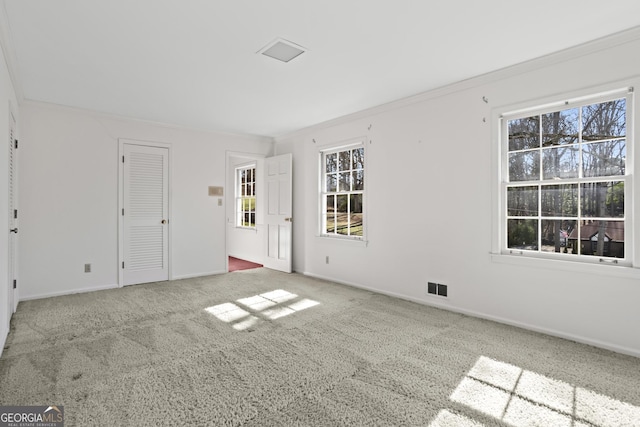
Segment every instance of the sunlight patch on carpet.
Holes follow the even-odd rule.
[[[612,427],[624,425],[633,425],[634,420],[640,419],[640,407],[582,388],[503,362],[481,356],[450,396],[450,400],[464,405],[514,426],[519,427],[538,425],[545,425],[557,427],[569,427],[593,425],[600,427]]]
[[[429,427],[484,427],[484,425],[479,422],[458,414],[453,413],[448,410],[441,410],[433,421],[429,425]]]
[[[232,323],[232,327],[237,330],[246,330],[256,325],[262,321],[261,319],[275,320],[318,305],[321,303],[307,298],[300,299],[298,295],[281,289],[276,290],[236,300],[235,303],[229,302],[205,308],[205,311],[226,323]]]

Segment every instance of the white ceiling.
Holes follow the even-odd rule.
[[[539,0],[532,2],[509,0],[156,0],[3,0],[8,23],[9,39],[24,98],[199,129],[269,136],[275,136],[532,59],[640,25],[640,0]],[[288,64],[255,53],[278,36],[310,49]]]

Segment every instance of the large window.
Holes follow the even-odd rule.
[[[255,228],[256,224],[256,168],[254,164],[249,166],[241,167],[236,169],[236,227]]]
[[[350,237],[363,240],[364,234],[364,208],[365,164],[364,160],[365,150],[362,144],[321,152],[321,196],[322,200],[321,223],[321,234],[325,236]]]
[[[502,120],[502,150],[503,244],[503,252],[609,263],[630,263],[629,251],[631,242],[630,221],[632,173],[627,156],[632,147],[632,137],[628,131],[632,96],[627,92],[605,97],[594,98],[580,102],[568,102],[559,106],[504,116]]]

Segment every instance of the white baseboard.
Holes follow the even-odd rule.
[[[170,280],[179,280],[193,278],[208,276],[214,275],[218,275],[223,274],[228,272],[225,270],[219,270],[217,271],[200,273],[184,275],[175,276]]]
[[[23,296],[20,297],[19,301],[24,301],[40,299],[52,297],[91,292],[110,289],[118,288],[120,286],[117,284],[113,284],[109,285],[98,286],[89,288],[83,288],[68,290],[59,291],[48,293],[37,294],[33,295]]]
[[[593,339],[552,329],[544,328],[529,324],[485,313],[460,308],[444,303],[428,300],[424,300],[413,297],[369,287],[361,284],[349,282],[307,272],[300,272],[304,275],[345,285],[405,300],[454,312],[478,318],[489,320],[508,325],[569,340],[588,345],[640,358],[640,350],[622,346],[611,343]]]

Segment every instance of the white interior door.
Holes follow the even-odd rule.
[[[290,153],[265,159],[265,198],[266,202],[265,219],[266,230],[265,237],[266,242],[264,267],[290,273],[292,269],[292,157]]]
[[[16,287],[17,279],[17,251],[18,229],[17,192],[17,141],[15,138],[15,120],[12,114],[10,114],[9,121],[9,183],[9,201],[8,199],[9,209],[8,215],[9,221],[9,237],[8,260],[8,316],[10,320],[17,307],[18,300]]]
[[[123,195],[122,204],[122,224],[123,256],[121,261],[122,275],[122,284],[127,285],[169,280],[168,257],[168,244],[169,172],[168,149],[163,147],[138,145],[125,143],[123,147],[122,188]]]

